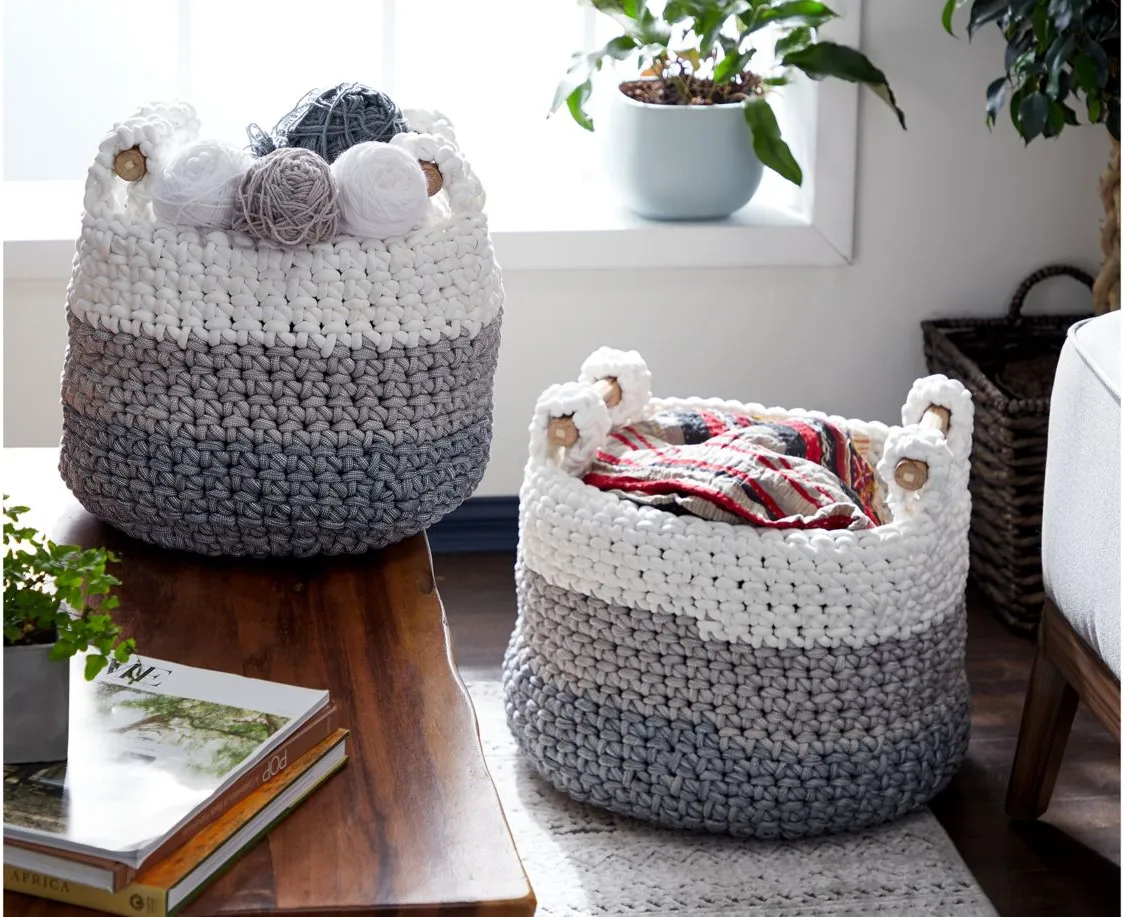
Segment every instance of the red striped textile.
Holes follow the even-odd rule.
[[[767,421],[709,411],[664,411],[649,420],[614,431],[583,482],[633,501],[710,520],[780,528],[865,529],[881,523],[881,501],[872,468],[854,447],[846,430],[822,420],[801,417]]]

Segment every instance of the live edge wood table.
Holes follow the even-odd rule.
[[[208,558],[150,547],[121,534],[83,511],[59,479],[55,449],[3,449],[3,491],[32,510],[27,519],[62,543],[106,546],[121,555],[118,617],[143,653],[192,665],[329,690],[350,730],[348,764],[184,911],[188,915],[317,915],[377,915],[523,917],[534,913],[535,903],[482,755],[473,708],[455,667],[425,535],[363,556],[271,561]],[[86,917],[90,912],[5,891],[6,917]]]

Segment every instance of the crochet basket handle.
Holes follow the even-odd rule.
[[[929,474],[928,464],[919,459],[903,457],[896,462],[893,475],[896,483],[906,491],[919,491],[928,480]],[[922,430],[936,430],[943,436],[949,431],[951,414],[947,408],[937,405],[930,405],[924,412],[918,424]]]
[[[426,176],[428,193],[432,196],[443,188],[448,195],[450,210],[455,214],[482,214],[486,199],[483,187],[472,168],[457,146],[451,122],[441,112],[407,108],[404,112],[410,131],[393,136],[390,142],[402,147],[418,159]]]
[[[919,506],[927,506],[934,512],[941,512],[948,501],[956,478],[962,477],[966,482],[970,457],[974,409],[970,393],[960,382],[941,375],[932,375],[915,381],[902,410],[902,425],[889,433],[878,470],[889,491],[891,504],[897,517],[899,511],[909,512]]]
[[[1075,266],[1066,264],[1057,264],[1044,267],[1032,273],[1022,281],[1012,298],[1008,311],[1008,321],[1017,322],[1022,318],[1022,310],[1027,296],[1031,289],[1043,280],[1057,276],[1069,276],[1079,281],[1092,291],[1094,284],[1094,280],[1092,276],[1083,270]]]
[[[578,381],[550,387],[539,399],[531,428],[531,454],[542,460],[551,460],[572,474],[581,474],[595,456],[612,428],[632,423],[642,417],[651,398],[651,377],[645,362],[638,352],[601,348],[583,362]]]
[[[84,208],[89,214],[97,211],[145,213],[149,201],[146,179],[153,167],[167,157],[171,150],[198,137],[199,122],[192,107],[183,102],[149,104],[141,107],[133,115],[116,125],[99,144],[99,150],[88,172],[84,194]]]

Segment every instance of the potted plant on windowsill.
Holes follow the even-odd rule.
[[[893,109],[904,129],[906,122],[883,73],[855,48],[817,39],[817,30],[837,15],[819,0],[669,0],[659,15],[648,8],[647,0],[589,0],[596,9],[612,18],[624,31],[597,51],[575,54],[569,71],[555,94],[551,114],[565,105],[576,122],[591,131],[594,125],[585,107],[592,91],[592,77],[608,61],[639,60],[641,79],[622,82],[613,98],[607,142],[610,177],[628,207],[644,216],[659,219],[699,219],[725,217],[746,204],[756,191],[765,166],[800,186],[804,173],[783,137],[769,101],[771,93],[789,83],[796,71],[816,80],[832,77],[868,86]],[[774,47],[777,66],[762,74],[752,70],[754,36],[769,26],[779,31]]]
[[[67,753],[69,710],[70,657],[85,650],[85,678],[90,681],[113,659],[124,663],[135,650],[134,640],[124,639],[109,613],[118,603],[111,591],[120,581],[106,571],[106,565],[118,559],[104,548],[83,549],[77,546],[56,544],[37,531],[18,522],[28,508],[9,505],[5,496],[3,533],[4,687],[4,764],[65,760]]]
[[[1005,37],[1004,74],[986,87],[986,123],[992,128],[1005,107],[1023,142],[1060,136],[1066,128],[1085,123],[1106,129],[1109,136],[1109,162],[1101,177],[1100,190],[1106,217],[1101,236],[1103,263],[1093,291],[1094,311],[1098,313],[1119,309],[1120,247],[1120,0],[973,0],[966,25],[969,38],[985,26],[996,24]],[[941,22],[951,35],[956,9],[967,4],[968,0],[945,0]]]

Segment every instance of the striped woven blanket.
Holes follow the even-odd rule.
[[[777,528],[864,529],[881,524],[881,500],[871,466],[856,450],[847,432],[839,426],[815,418],[788,418],[766,422],[742,416],[701,410],[662,412],[645,421],[615,430],[583,480],[588,484],[630,500],[680,514],[691,514],[710,520]]]

